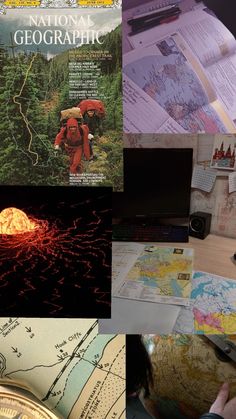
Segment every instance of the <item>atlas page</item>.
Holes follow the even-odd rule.
[[[236,87],[234,82],[236,74],[236,41],[234,37],[226,27],[213,15],[206,9],[188,12],[181,15],[178,20],[170,25],[162,25],[158,27],[158,36],[165,36],[172,31],[176,31],[182,35],[185,41],[206,70],[209,79],[212,83],[219,99],[224,107],[227,113],[234,122],[235,126],[236,112]],[[157,28],[129,37],[129,39],[134,48],[150,44],[156,39]]]
[[[218,93],[210,74],[204,67],[210,64],[215,65],[223,56],[233,54],[235,50],[236,42],[228,30],[214,17],[201,10],[182,14],[177,21],[170,24],[166,24],[132,37],[136,49],[124,56],[125,131],[130,132],[167,132],[235,132],[235,126],[223,101],[217,99]],[[143,120],[135,118],[136,112],[144,114]],[[154,111],[159,118],[151,118]],[[151,117],[147,119],[149,113]]]
[[[193,249],[171,248],[166,247],[148,246],[137,244],[132,244],[132,249],[130,248],[131,258],[126,257],[129,245],[125,244],[122,251],[122,244],[117,244],[114,249],[113,254],[113,264],[116,275],[113,276],[114,282],[113,295],[118,297],[146,301],[156,302],[168,304],[189,305],[190,300],[193,258]],[[120,268],[121,261],[125,262]],[[133,261],[136,255],[135,264]]]

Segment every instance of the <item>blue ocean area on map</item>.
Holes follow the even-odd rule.
[[[103,355],[104,347],[115,337],[110,335],[98,335],[95,340],[91,343],[88,349],[84,355],[84,359],[78,360],[77,364],[73,368],[68,378],[62,399],[58,404],[56,408],[58,412],[59,411],[67,418],[71,410],[71,406],[73,406],[80,394],[84,386],[88,380],[94,370],[95,366],[94,365],[95,355],[99,354],[99,357],[95,359],[98,364]]]
[[[216,297],[217,298],[222,297],[222,299],[226,300],[225,297],[224,293],[226,292],[230,292],[231,290],[236,289],[236,282],[235,284],[231,281],[223,280],[225,281],[221,281],[221,284],[217,284],[216,282],[208,281],[194,286],[196,287],[192,290],[191,297],[193,299],[195,299],[200,296],[208,295],[212,297]],[[194,280],[198,278],[194,276]]]
[[[177,282],[176,279],[172,279],[171,282],[171,287],[174,291],[175,296],[178,297],[182,297],[182,289]]]
[[[218,332],[219,333],[231,334],[235,329],[235,320],[236,306],[235,302],[236,290],[236,282],[232,279],[220,277],[213,274],[201,272],[197,272],[193,275],[191,298],[191,303],[190,307],[181,309],[175,324],[174,329],[174,333],[182,333],[209,334]]]
[[[148,277],[142,276],[140,276],[139,279],[139,281],[143,283],[144,285],[148,285],[150,287],[156,288],[157,286],[156,279],[153,279],[153,280]]]
[[[177,297],[182,297],[183,291],[182,289],[177,282],[176,279],[172,279],[171,281],[170,279],[170,286],[173,291],[173,294]],[[148,287],[157,288],[157,279],[159,278],[153,279],[153,280],[148,277],[144,276],[140,276],[139,279],[139,281],[143,283],[143,285],[147,285]]]
[[[210,285],[213,283],[210,281],[206,283],[200,283],[197,287],[192,290],[191,294],[191,298],[194,299],[198,297],[200,295],[204,295],[206,292],[206,288],[204,288],[208,285]],[[212,292],[209,292],[209,295],[212,295]],[[194,279],[196,279],[198,278],[194,276]]]

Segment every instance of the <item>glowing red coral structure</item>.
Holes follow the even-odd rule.
[[[3,210],[0,214],[0,234],[12,235],[21,234],[35,230],[37,228],[37,224],[28,218],[28,217],[23,211],[16,208],[11,207]]]

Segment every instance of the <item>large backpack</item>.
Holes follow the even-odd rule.
[[[61,126],[65,126],[68,119],[73,118],[74,118],[78,121],[79,127],[83,122],[83,118],[82,113],[79,107],[74,107],[72,108],[71,108],[64,110],[61,111],[61,119],[60,117]]]
[[[81,110],[82,115],[84,116],[85,113],[90,109],[94,109],[96,114],[99,118],[104,118],[105,116],[105,108],[104,103],[100,100],[90,99],[86,99],[82,101],[76,106]]]

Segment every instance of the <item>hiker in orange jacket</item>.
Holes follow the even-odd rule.
[[[79,127],[78,121],[74,118],[69,118],[66,123],[66,126],[62,127],[56,138],[54,143],[54,147],[56,150],[60,148],[61,145],[64,145],[66,151],[70,158],[70,174],[75,174],[82,173],[82,156],[85,156],[86,160],[90,160],[90,150],[88,137],[89,131],[88,127],[85,125],[80,125]]]

